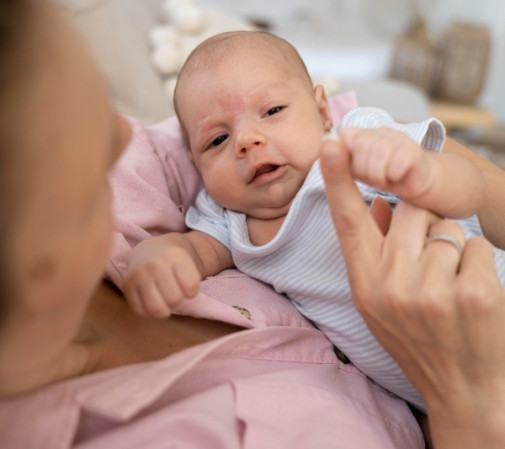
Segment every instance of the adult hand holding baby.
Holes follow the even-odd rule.
[[[351,170],[352,163],[350,155],[355,149],[357,130],[341,130],[340,141],[325,139],[321,149],[321,165],[326,184],[329,204],[346,263],[354,302],[373,334],[396,360],[425,399],[435,447],[503,447],[505,436],[503,423],[505,419],[505,337],[503,327],[505,320],[505,294],[497,278],[491,245],[481,238],[464,242],[463,232],[457,223],[439,218],[430,212],[405,203],[399,204],[393,213],[389,227],[383,222],[387,214],[384,203],[377,203],[370,214],[356,187]],[[453,236],[464,248],[461,255],[455,246],[444,241],[435,241],[426,245],[426,236],[445,234]],[[384,235],[371,215],[383,217],[380,228],[389,231]]]

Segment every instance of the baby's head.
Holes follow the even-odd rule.
[[[174,96],[174,106],[181,125],[185,132],[184,119],[180,113],[180,99],[191,86],[194,75],[224,64],[235,56],[253,57],[252,50],[259,50],[261,59],[265,57],[265,61],[274,59],[278,64],[283,64],[285,68],[296,73],[309,89],[312,89],[312,82],[305,65],[297,50],[288,41],[269,33],[258,31],[234,31],[218,34],[207,39],[197,46],[188,57],[179,73]]]
[[[275,209],[290,203],[317,157],[321,138],[332,127],[331,116],[324,91],[321,86],[313,86],[305,65],[294,47],[279,37],[263,32],[240,31],[220,34],[205,41],[192,52],[180,72],[174,96],[175,109],[195,163],[209,192],[217,203],[224,207],[264,218],[272,216],[271,206]],[[255,199],[252,190],[263,192],[263,200]]]

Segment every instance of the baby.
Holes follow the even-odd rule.
[[[198,46],[189,57],[180,73],[175,94],[176,111],[193,160],[206,186],[185,218],[191,231],[184,234],[172,233],[143,241],[132,252],[123,288],[127,299],[137,313],[165,318],[178,303],[197,294],[201,279],[233,266],[250,275],[272,285],[279,292],[285,293],[303,315],[312,321],[363,372],[381,385],[424,410],[422,399],[398,366],[374,338],[353,305],[343,260],[327,204],[318,158],[321,140],[333,128],[330,108],[322,86],[313,86],[304,64],[295,49],[284,40],[263,32],[231,32],[212,37]],[[344,118],[342,127],[374,128],[368,143],[352,153],[352,169],[365,200],[371,202],[378,194],[394,204],[401,198],[446,217],[461,218],[469,216],[479,209],[485,187],[481,172],[466,159],[450,154],[438,154],[446,137],[441,123],[433,119],[418,124],[400,125],[382,110],[359,107]],[[482,234],[474,216],[462,222],[467,236]]]

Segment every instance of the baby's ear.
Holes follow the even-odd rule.
[[[322,120],[323,126],[325,132],[329,132],[333,125],[332,117],[331,112],[326,94],[324,89],[322,85],[316,85],[314,88],[314,96],[317,107]]]

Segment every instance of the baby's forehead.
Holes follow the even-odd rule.
[[[283,59],[288,58],[287,52],[282,52],[280,43],[262,38],[242,37],[244,38],[236,37],[221,41],[211,41],[193,55],[192,61],[188,61],[188,66],[193,66],[194,69],[211,69],[225,65],[232,60],[241,59],[251,60],[252,59],[274,59],[280,61],[279,56]],[[285,54],[285,58],[281,57]]]
[[[234,54],[248,55],[256,50],[260,53],[265,51],[265,54],[279,53],[294,62],[304,64],[295,48],[286,40],[274,34],[258,31],[235,31],[233,32],[227,32],[215,35],[209,38],[198,45],[189,57],[187,62],[191,62],[193,58],[195,63],[209,64],[220,60],[225,56],[230,56]]]
[[[266,72],[273,70],[281,72],[286,76],[291,75],[299,75],[300,78],[311,82],[303,62],[295,49],[280,39],[259,37],[239,37],[220,42],[212,43],[193,56],[193,61],[189,61],[186,72],[180,75],[202,73],[210,73],[242,65],[246,66],[257,65]]]
[[[174,99],[175,106],[177,112],[180,105],[180,97],[190,92],[195,83],[200,83],[202,74],[208,75],[215,71],[218,75],[220,70],[225,70],[232,64],[245,62],[245,64],[257,64],[266,71],[268,67],[274,70],[278,68],[286,80],[292,76],[297,78],[306,84],[307,88],[312,89],[312,82],[303,61],[294,47],[286,41],[276,36],[265,33],[245,32],[231,32],[209,38],[198,46],[189,57],[180,72],[178,78]]]

